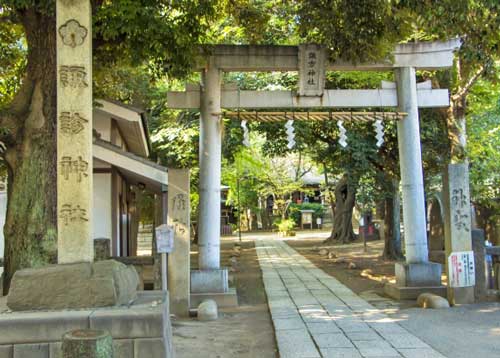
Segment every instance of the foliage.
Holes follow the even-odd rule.
[[[482,80],[477,83],[472,90],[470,97],[470,101],[468,121],[468,155],[470,162],[470,176],[471,192],[473,200],[478,204],[482,206],[493,210],[496,215],[500,215],[500,204],[498,200],[500,197],[500,84]]]
[[[316,218],[322,218],[325,212],[325,209],[323,205],[318,203],[303,203],[299,204],[291,203],[288,208],[288,212],[289,218],[291,218],[294,222],[299,223],[301,220],[301,210],[313,210],[313,220],[316,220]]]
[[[4,20],[6,15],[0,12],[0,109],[8,104],[12,101],[14,94],[18,91],[26,65],[26,44],[23,35],[22,26],[11,24]]]
[[[274,223],[274,224],[278,229],[279,232],[284,233],[288,233],[292,232],[296,225],[296,222],[292,219],[288,218],[290,219],[277,219]]]

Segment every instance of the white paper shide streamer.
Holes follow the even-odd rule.
[[[294,121],[292,120],[288,120],[285,125],[287,136],[288,143],[287,145],[288,149],[292,149],[295,145],[296,143],[294,139],[295,137],[294,129],[293,125]]]
[[[377,119],[373,124],[375,129],[377,142],[376,141],[376,145],[379,149],[381,147],[384,142],[384,127],[383,123],[381,119]]]
[[[343,125],[343,121],[342,120],[338,120],[337,123],[338,129],[339,127],[340,134],[338,143],[343,147],[347,147],[347,141],[346,130]]]
[[[242,142],[246,147],[250,147],[249,135],[249,131],[247,127],[247,120],[242,120],[241,123],[241,127],[243,130],[243,142]]]

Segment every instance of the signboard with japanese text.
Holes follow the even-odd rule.
[[[473,251],[465,251],[461,252],[455,252],[450,255],[448,259],[449,277],[449,283],[450,287],[469,287],[475,285],[475,271],[474,256]]]
[[[299,96],[322,96],[324,89],[326,65],[326,55],[325,48],[321,46],[313,44],[303,44],[299,46],[299,93],[298,91]]]
[[[172,252],[174,244],[174,234],[175,230],[173,226],[168,225],[164,224],[157,227],[156,228],[157,251],[159,253],[168,253]]]

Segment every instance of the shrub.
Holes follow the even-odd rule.
[[[275,222],[275,226],[277,226],[279,232],[284,232],[284,233],[293,231],[294,228],[296,224],[294,220],[292,219],[285,219],[283,220],[278,220]]]
[[[289,217],[293,219],[298,224],[301,220],[301,214],[300,210],[314,210],[313,217],[313,222],[315,222],[317,217],[322,218],[325,212],[325,209],[323,205],[319,203],[305,203],[299,204],[291,203],[288,208]]]

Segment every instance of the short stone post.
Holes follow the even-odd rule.
[[[189,169],[168,169],[168,190],[169,194],[168,209],[168,225],[174,226],[174,246],[173,251],[169,254],[168,267],[168,274],[170,306],[172,313],[180,316],[188,316],[190,305],[190,189]]]
[[[445,217],[444,221],[446,264],[449,280],[447,293],[450,304],[462,304],[474,302],[474,286],[460,287],[451,287],[450,276],[450,268],[448,263],[448,259],[452,253],[463,252],[472,252],[471,223],[471,207],[469,189],[468,164],[466,161],[465,163],[449,164],[444,173],[443,180],[443,196]]]
[[[56,0],[57,44],[57,169],[57,210],[58,216],[57,225],[58,263],[93,262],[92,219],[92,193],[93,189],[92,176],[92,30],[91,5],[89,0],[76,1]]]
[[[113,358],[113,340],[111,336],[108,332],[100,330],[74,330],[64,334],[62,338],[62,358],[73,358],[77,357],[94,358]]]

